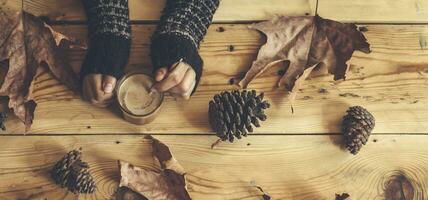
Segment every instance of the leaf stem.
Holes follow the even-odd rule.
[[[316,0],[316,5],[315,12],[315,16],[318,16],[318,10],[319,0]]]
[[[213,149],[219,145],[222,141],[223,140],[219,139],[217,140],[211,145],[211,149]]]

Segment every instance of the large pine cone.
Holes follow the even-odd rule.
[[[51,172],[51,175],[55,182],[63,187],[67,187],[71,192],[76,193],[92,193],[96,190],[96,186],[91,175],[88,170],[89,165],[81,160],[81,149],[77,150],[73,150],[68,153],[60,160],[55,164]]]
[[[344,137],[345,141],[346,148],[353,154],[357,154],[363,145],[365,145],[368,140],[369,136],[375,125],[375,120],[372,114],[370,113],[364,108],[360,106],[351,107],[347,110],[347,114],[344,117],[342,123],[342,133]]]
[[[253,132],[252,124],[256,127],[260,127],[259,120],[265,121],[267,117],[263,111],[271,106],[267,101],[263,101],[264,93],[257,95],[255,90],[249,91],[244,90],[241,92],[237,90],[230,92],[226,91],[215,95],[213,99],[209,103],[209,121],[212,128],[217,134],[218,137],[223,141],[229,140],[230,142],[234,142],[234,138],[241,139],[241,136],[247,136],[248,132]]]

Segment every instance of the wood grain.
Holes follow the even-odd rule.
[[[22,10],[23,6],[23,5],[22,1],[18,0],[0,0],[0,9],[6,9],[11,10],[18,11]]]
[[[132,133],[151,133],[170,146],[176,157],[188,172],[189,190],[193,199],[230,199],[259,200],[262,194],[253,185],[261,186],[273,199],[333,199],[336,193],[349,193],[352,199],[384,199],[398,194],[396,189],[406,187],[405,191],[414,191],[408,196],[417,199],[426,199],[428,195],[428,138],[426,134],[428,129],[428,57],[427,44],[428,26],[415,24],[428,22],[428,2],[421,0],[380,0],[376,1],[360,0],[349,1],[331,0],[319,0],[319,14],[324,17],[346,22],[375,23],[366,26],[369,31],[365,33],[372,46],[372,54],[355,53],[350,62],[350,70],[346,81],[335,82],[321,69],[315,71],[300,90],[293,106],[295,113],[291,114],[291,106],[284,91],[276,88],[277,74],[284,66],[274,66],[251,84],[249,88],[267,92],[266,96],[272,103],[272,107],[268,112],[268,121],[252,135],[233,144],[222,143],[215,149],[210,149],[210,145],[216,140],[207,122],[207,110],[208,102],[216,92],[238,88],[229,84],[231,78],[242,77],[256,57],[258,49],[265,41],[265,37],[256,31],[247,29],[244,23],[270,19],[277,13],[294,16],[313,15],[315,11],[315,0],[223,0],[214,18],[214,22],[230,24],[215,24],[210,27],[208,34],[202,44],[200,52],[205,62],[204,74],[197,92],[189,102],[174,99],[168,96],[159,117],[151,124],[143,126],[133,125],[123,121],[115,105],[107,109],[96,108],[84,102],[61,84],[44,67],[38,70],[35,83],[36,117],[30,135],[21,137],[25,127],[13,115],[6,123],[7,131],[0,134],[0,200],[28,199],[36,200],[45,199],[114,199],[119,179],[117,160],[122,159],[144,168],[158,170],[149,146],[143,135],[125,135]],[[68,151],[83,146],[84,160],[90,163],[92,172],[98,185],[98,193],[91,195],[73,195],[55,185],[49,177],[49,171],[53,164]],[[131,18],[134,22],[132,52],[127,70],[150,67],[149,51],[150,37],[153,30],[163,8],[166,0],[129,0]],[[82,41],[86,40],[85,16],[79,0],[24,0],[24,9],[31,13],[54,21],[59,20],[66,23],[53,27]],[[369,142],[356,157],[341,148],[342,138],[338,134],[341,118],[350,105],[363,105],[376,116],[376,126]],[[74,70],[78,71],[85,54],[84,50],[74,49],[67,52]],[[19,10],[22,4],[21,0],[0,0],[0,7]],[[382,23],[401,24],[406,22],[410,25],[382,25]],[[66,25],[73,21],[76,25]]]
[[[335,0],[319,0],[319,15],[323,17],[343,21],[365,23],[427,23],[428,21],[427,14],[428,16],[428,1],[422,0],[393,0],[395,1],[383,0],[374,1],[366,0],[355,0],[351,1]]]
[[[295,113],[291,114],[291,107],[283,90],[276,88],[275,84],[279,77],[276,73],[282,66],[274,67],[253,82],[249,87],[265,92],[273,105],[268,112],[269,118],[256,133],[330,133],[339,132],[340,119],[349,105],[363,105],[376,116],[375,133],[425,133],[428,128],[428,105],[427,92],[428,53],[420,41],[428,41],[428,28],[424,26],[390,25],[369,25],[366,35],[372,46],[372,54],[356,52],[350,62],[350,71],[346,81],[334,82],[332,76],[326,74],[321,70],[316,71],[301,89],[293,106]],[[223,90],[238,88],[228,83],[231,78],[241,76],[249,67],[264,39],[260,33],[247,29],[245,25],[213,25],[201,47],[201,54],[205,62],[205,71],[198,90],[189,102],[182,101],[167,97],[162,112],[152,124],[141,126],[132,125],[121,119],[120,114],[114,106],[110,109],[95,108],[84,102],[60,84],[44,69],[38,72],[34,94],[37,102],[36,117],[31,133],[56,133],[69,134],[92,133],[100,134],[105,133],[187,133],[206,134],[210,132],[207,117],[208,102],[214,94]],[[128,69],[150,67],[148,54],[149,38],[154,28],[152,25],[134,25],[133,30],[133,46]],[[82,40],[85,40],[85,27],[77,25],[55,26],[55,28]],[[68,54],[75,69],[79,68],[85,52],[81,50],[72,50]],[[23,127],[19,121],[11,119],[7,122],[8,134],[23,133]],[[225,32],[216,32],[219,27],[224,28]],[[228,50],[229,45],[235,46],[233,51]]]
[[[341,21],[368,23],[428,23],[428,2],[423,0],[379,0],[375,1],[365,0],[346,1],[340,0],[319,0],[319,4],[318,13],[323,17],[330,18]],[[217,12],[214,17],[214,22],[230,22],[260,20],[270,19],[275,15],[301,16],[306,14],[315,15],[316,0],[267,0],[263,1],[253,0],[223,0]],[[85,16],[80,1],[70,0],[41,0],[37,1],[25,0],[24,6],[27,11],[34,14],[48,17],[52,20],[85,20]],[[131,20],[136,20],[149,21],[158,20],[166,0],[129,0]],[[21,5],[21,1],[15,0],[3,0],[14,6]]]
[[[222,0],[219,8],[214,17],[215,22],[249,21],[256,20],[263,20],[272,18],[276,14],[286,14],[292,16],[296,16],[308,14],[313,14],[315,9],[315,0],[271,0],[267,1],[249,0]],[[45,16],[52,20],[85,20],[85,14],[80,1],[70,0],[63,0],[59,1],[53,0],[39,0],[41,1],[24,0],[24,7],[26,11],[39,16]],[[146,21],[155,21],[159,19],[165,4],[166,0],[129,0],[130,16],[131,20]]]
[[[336,193],[348,192],[352,199],[383,199],[385,186],[392,176],[399,174],[404,175],[414,187],[415,199],[425,199],[428,194],[428,149],[426,136],[391,136],[379,135],[371,138],[369,142],[358,155],[354,156],[337,146],[340,141],[340,136],[252,136],[234,144],[222,144],[214,150],[210,149],[210,145],[216,138],[212,136],[161,136],[157,138],[169,145],[175,156],[187,171],[190,193],[193,199],[234,199],[257,200],[261,199],[261,193],[251,185],[256,184],[261,187],[275,199],[333,199]],[[119,180],[117,160],[122,159],[144,168],[156,170],[156,165],[151,155],[150,145],[140,136],[15,136],[0,137],[3,141],[0,157],[0,199],[47,199],[52,200],[61,199],[113,199]],[[55,185],[49,177],[49,171],[53,164],[68,151],[79,147],[83,147],[83,159],[91,165],[90,170],[99,186],[95,195],[81,195],[77,198],[70,193],[64,198],[66,192]]]

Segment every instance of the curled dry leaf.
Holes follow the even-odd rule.
[[[161,172],[139,168],[128,163],[127,162],[119,161],[120,172],[121,174],[121,179],[119,187],[127,187],[136,192],[142,195],[149,200],[155,200],[159,199],[168,200],[189,200],[191,199],[187,190],[186,185],[185,172],[183,168],[173,156],[170,150],[165,144],[150,136],[151,137],[145,138],[150,141],[152,145],[153,157],[160,162]]]
[[[354,24],[345,24],[315,16],[289,17],[281,16],[283,17],[276,17],[272,20],[252,25],[250,28],[256,29],[264,33],[267,37],[267,43],[260,48],[257,58],[245,76],[240,82],[240,86],[245,87],[256,77],[272,65],[286,60],[290,61],[289,67],[279,81],[278,86],[283,86],[289,91],[293,91],[297,86],[296,81],[305,78],[315,66],[326,66],[329,73],[334,74],[334,80],[344,79],[348,68],[346,63],[351,57],[355,50],[359,50],[369,54],[370,46],[363,34],[360,32]],[[302,76],[307,69],[309,73]]]
[[[34,100],[32,94],[34,87],[33,79],[39,66],[43,65],[47,66],[56,78],[76,92],[79,86],[77,77],[70,66],[65,59],[61,48],[59,48],[61,42],[66,40],[69,41],[67,37],[54,31],[50,27],[33,15],[23,12],[16,12],[4,9],[0,9],[0,26],[2,30],[0,33],[0,62],[6,63],[1,67],[7,67],[8,69],[0,89],[0,96],[9,96],[9,107],[13,109],[18,118],[22,120],[26,126],[26,130],[29,130],[34,117],[34,111],[37,104]],[[71,40],[68,44],[72,44]]]
[[[266,194],[262,188],[258,186],[255,187],[260,190],[263,194],[262,196],[263,200],[269,200],[272,198],[267,194]]]

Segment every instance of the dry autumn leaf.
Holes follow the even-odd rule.
[[[257,58],[253,63],[251,67],[239,84],[243,87],[247,87],[250,82],[268,68],[276,63],[284,61],[290,61],[289,67],[279,81],[278,86],[284,86],[288,91],[292,91],[300,84],[295,84],[299,78],[304,80],[311,71],[317,66],[326,66],[329,73],[334,74],[334,80],[344,79],[348,68],[346,63],[351,57],[355,50],[359,50],[369,54],[370,46],[363,34],[360,32],[354,24],[345,24],[315,16],[291,17],[276,17],[271,20],[249,26],[264,33],[267,37],[267,43],[260,48]],[[304,74],[305,70],[309,71]]]
[[[33,98],[33,79],[39,66],[47,66],[56,78],[73,90],[77,91],[79,84],[77,77],[70,66],[66,61],[60,48],[62,41],[69,41],[69,39],[63,35],[54,31],[46,24],[33,15],[23,12],[17,12],[0,8],[0,27],[2,27],[0,34],[0,57],[1,67],[9,68],[4,76],[0,90],[0,96],[9,96],[9,107],[13,109],[18,118],[24,122],[26,126],[26,130],[29,130],[34,117],[34,111],[37,104]]]
[[[186,188],[185,172],[183,168],[173,156],[168,147],[163,143],[150,136],[146,139],[151,142],[153,154],[154,158],[160,162],[161,172],[139,168],[128,163],[127,162],[119,161],[120,172],[121,174],[121,179],[119,187],[126,187],[142,195],[149,200],[155,200],[159,199],[166,200],[189,200],[191,199]]]

